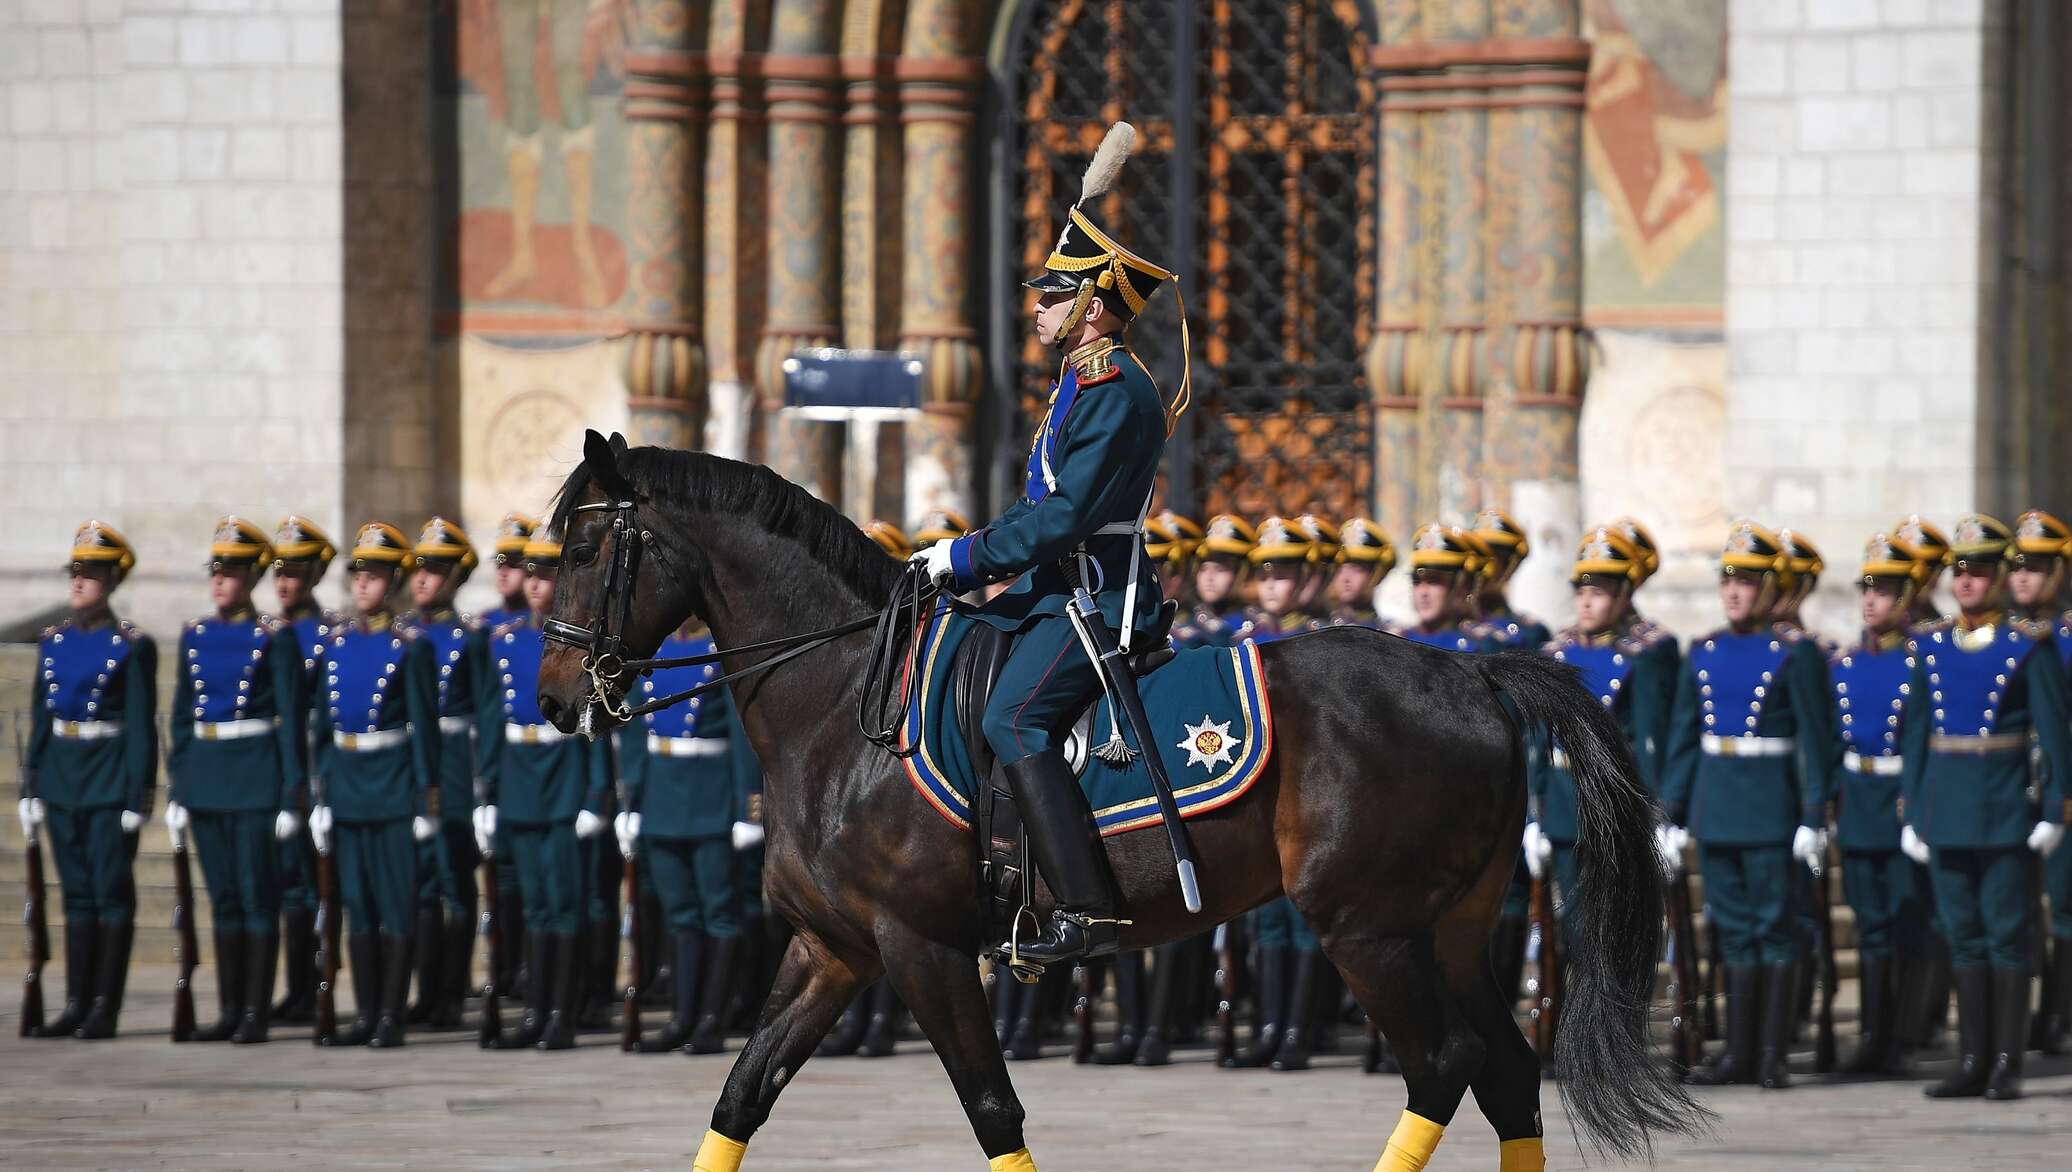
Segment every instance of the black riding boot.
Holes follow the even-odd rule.
[[[1493,931],[1491,947],[1492,964],[1500,991],[1508,1007],[1515,1008],[1520,995],[1530,920],[1525,916],[1501,915]]]
[[[1713,1063],[1692,1070],[1683,1077],[1686,1084],[1697,1086],[1741,1085],[1755,1080],[1756,1034],[1763,1010],[1759,1002],[1763,970],[1755,966],[1724,966],[1726,990],[1726,1036],[1723,1050]]]
[[[1095,1046],[1092,1061],[1099,1065],[1118,1065],[1131,1063],[1137,1055],[1144,1026],[1143,1015],[1143,970],[1144,954],[1140,949],[1118,954],[1113,968],[1117,1014],[1117,1029],[1115,1041]]]
[[[1022,961],[1045,966],[1081,959],[1113,955],[1117,950],[1118,931],[1116,886],[1084,794],[1059,749],[1051,749],[1002,765],[1017,801],[1037,868],[1057,903],[1049,921],[1037,937],[1020,943],[1018,953]]]
[[[100,939],[97,946],[94,973],[96,979],[95,994],[87,1014],[74,1034],[76,1038],[93,1040],[111,1038],[116,1034],[126,986],[127,972],[135,928],[133,919],[114,923],[100,922]]]
[[[353,1023],[345,1032],[333,1035],[332,1039],[322,1044],[338,1046],[366,1046],[373,1036],[381,1001],[380,945],[377,937],[371,933],[354,932],[347,937],[347,958],[355,1003]]]
[[[1294,981],[1287,1000],[1288,1006],[1281,1043],[1271,1063],[1272,1070],[1280,1071],[1308,1070],[1317,1022],[1315,1011],[1318,965],[1322,958],[1321,951],[1304,949],[1295,953]]]
[[[443,972],[444,920],[442,909],[436,904],[430,907],[419,907],[416,912],[414,938],[417,1001],[407,1009],[406,1021],[412,1025],[421,1025],[430,1022],[436,1012],[441,987],[440,978]]]
[[[1951,970],[1958,1003],[1958,1066],[1949,1077],[1924,1089],[1924,1094],[1932,1098],[1980,1097],[1986,1090],[1989,1073],[1986,1055],[1991,1024],[1992,973],[1985,966]]]
[[[863,1041],[858,1051],[859,1056],[869,1058],[890,1056],[895,1050],[903,1007],[891,982],[886,980],[878,983],[872,994],[867,1026]]]
[[[822,1041],[815,1051],[818,1057],[852,1056],[860,1046],[867,1026],[869,996],[867,990],[854,999],[839,1018],[835,1027]],[[997,979],[1002,983],[998,996],[1000,1004],[1004,1005],[1013,982],[1005,973],[1003,965]],[[1006,1027],[996,1015],[996,1035],[1004,1039]]]
[[[715,1054],[724,1051],[724,1024],[722,1019],[738,954],[739,937],[713,938],[709,950],[699,998],[698,1016],[686,1048],[693,1055]]]
[[[32,1035],[41,1038],[70,1038],[83,1022],[96,986],[94,979],[95,955],[100,934],[95,920],[82,919],[65,924],[65,1006],[57,1017],[48,1021]]]
[[[1993,969],[1992,974],[1991,1020],[1993,1057],[1984,1094],[1986,1100],[2011,1101],[2022,1097],[2021,1083],[2024,1051],[2028,1036],[2030,1012],[2029,993],[2030,973],[2025,969]]]
[[[548,1015],[538,1043],[540,1050],[565,1050],[575,1046],[578,985],[576,935],[564,933],[550,937],[548,949],[549,971],[548,989],[550,996]]]
[[[553,965],[549,954],[552,937],[545,933],[529,933],[526,940],[527,957],[523,966],[526,976],[526,1007],[517,1030],[498,1035],[492,1049],[531,1049],[538,1044],[544,1031],[550,1003],[549,974]],[[519,967],[514,960],[512,968]]]
[[[1794,964],[1766,965],[1764,980],[1761,1050],[1758,1071],[1758,1084],[1766,1089],[1787,1089],[1790,1084],[1788,1069],[1789,1050],[1797,1022],[1797,983],[1794,976]]]
[[[1842,1067],[1842,1073],[1855,1076],[1874,1076],[1886,1073],[1896,1048],[1893,1038],[1895,985],[1892,957],[1865,953],[1860,955],[1861,1038],[1857,1053]]]
[[[2048,962],[2044,969],[2039,1011],[2034,1019],[2030,1048],[2050,1057],[2062,1054],[2067,1050],[2068,1031],[2072,1031],[2072,1011],[2072,975],[2067,972],[2068,965],[2072,965],[2072,937],[2052,936]]]
[[[285,963],[286,990],[282,1000],[272,1008],[273,1018],[286,1023],[307,1023],[314,1018],[316,975],[316,944],[314,930],[315,918],[313,909],[293,907],[284,910],[281,917],[281,938]]]
[[[672,1009],[669,1021],[658,1033],[641,1038],[637,1048],[639,1053],[659,1053],[682,1049],[688,1041],[696,1020],[698,983],[696,976],[702,969],[705,938],[702,932],[687,930],[673,933],[670,965],[671,975]]]
[[[1133,1060],[1134,1065],[1145,1067],[1170,1065],[1176,1001],[1185,942],[1175,942],[1159,946],[1152,953],[1151,991],[1142,1037]]]
[[[405,1044],[405,1025],[409,1015],[408,999],[415,956],[412,941],[409,937],[384,932],[380,937],[381,1008],[369,1046],[376,1048],[395,1048]]]
[[[240,1044],[262,1043],[268,1041],[279,939],[277,932],[268,931],[260,934],[246,936],[246,964],[243,1011],[231,1041]]]
[[[440,950],[440,971],[437,978],[437,1000],[429,1024],[433,1029],[449,1030],[462,1028],[464,1021],[464,1007],[472,964],[474,933],[474,918],[464,913],[443,925],[443,938]]]
[[[192,1040],[199,1042],[217,1042],[229,1040],[239,1023],[244,1002],[244,983],[247,971],[245,956],[245,936],[240,933],[219,931],[214,934],[216,972],[220,1018],[212,1025],[195,1031]]]
[[[1287,971],[1290,949],[1262,946],[1258,950],[1255,996],[1259,1022],[1251,1045],[1237,1055],[1233,1065],[1239,1068],[1253,1068],[1267,1066],[1279,1052],[1287,1005]]]

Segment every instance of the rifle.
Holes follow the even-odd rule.
[[[1817,1015],[1816,1068],[1817,1073],[1830,1073],[1836,1065],[1837,1055],[1834,1015],[1838,976],[1836,963],[1830,887],[1824,858],[1817,857],[1809,862],[1815,888],[1814,905],[1819,942],[1818,970],[1821,992]]]
[[[319,946],[315,1017],[313,1043],[319,1045],[330,1045],[337,1030],[336,995],[341,937],[340,910],[337,901],[336,876],[333,852],[328,849],[318,853],[318,903],[315,930]],[[323,804],[317,791],[322,783],[316,781],[313,785],[312,813]],[[335,849],[335,841],[326,845]]]
[[[488,956],[484,983],[482,989],[482,1015],[478,1030],[478,1043],[483,1049],[492,1048],[502,1033],[500,1006],[500,990],[497,984],[498,964],[502,953],[501,922],[496,912],[499,902],[496,874],[497,868],[493,855],[484,854],[480,865],[482,870],[479,932],[487,942]]]
[[[1096,977],[1092,965],[1082,960],[1074,966],[1073,976],[1076,990],[1073,1011],[1075,1033],[1072,1057],[1074,1065],[1082,1065],[1090,1062],[1093,1052],[1094,1019],[1092,1004],[1096,994]]]
[[[1557,944],[1558,928],[1553,911],[1551,882],[1543,878],[1533,880],[1531,895],[1531,916],[1536,955],[1533,977],[1528,982],[1529,1014],[1534,1024],[1534,1049],[1543,1062],[1552,1059],[1561,995],[1561,975]]]
[[[1215,976],[1218,992],[1216,1011],[1218,1034],[1216,1057],[1219,1066],[1229,1066],[1236,1062],[1236,1036],[1235,1005],[1237,998],[1237,982],[1236,959],[1233,924],[1225,923],[1217,927],[1213,938],[1217,965]]]
[[[623,1052],[634,1052],[638,1049],[642,1032],[640,1009],[640,982],[642,967],[640,940],[638,866],[636,857],[628,856],[623,860],[623,879],[624,895],[621,926],[623,961],[626,967],[626,976],[622,994],[622,1028],[620,1044]]]
[[[199,948],[194,923],[195,907],[190,858],[184,832],[175,843],[173,854],[175,897],[171,923],[175,934],[176,983],[171,1040],[177,1044],[191,1041],[197,1028],[193,991],[193,973],[198,964]],[[159,742],[170,789],[173,773],[170,756],[170,721],[166,733]]]
[[[1717,1006],[1720,974],[1722,969],[1723,951],[1717,922],[1707,910],[1707,961],[1702,984],[1701,1016],[1704,1028],[1704,1035],[1707,1040],[1719,1040],[1722,1036]]]
[[[1671,1011],[1672,1053],[1677,1064],[1684,1070],[1696,1069],[1702,1061],[1703,1032],[1699,1018],[1697,993],[1699,989],[1696,936],[1687,877],[1679,861],[1667,885],[1667,908],[1670,924],[1671,971],[1672,977],[1670,996]]]
[[[51,954],[46,904],[46,888],[39,834],[32,830],[25,837],[26,889],[23,920],[28,932],[28,968],[24,977],[19,1037],[31,1037],[45,1025],[42,974]],[[20,726],[21,717],[17,712],[12,722],[21,796],[30,798],[32,790]]]

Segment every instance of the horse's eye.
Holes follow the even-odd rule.
[[[591,544],[580,544],[567,551],[567,557],[574,564],[580,566],[587,566],[595,561],[598,555],[598,547]]]

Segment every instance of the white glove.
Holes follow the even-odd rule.
[[[587,810],[578,811],[575,821],[574,830],[577,838],[583,840],[591,839],[603,828],[604,822],[598,815]]]
[[[17,804],[25,841],[35,838],[37,829],[45,819],[45,808],[43,800],[39,798],[22,798]]]
[[[764,827],[759,823],[736,821],[732,828],[732,839],[734,850],[741,851],[751,849],[764,841],[765,835]]]
[[[126,834],[137,833],[145,822],[145,815],[136,811],[124,810],[121,815],[120,820],[122,832]]]
[[[497,809],[493,804],[477,807],[473,815],[474,830],[479,852],[486,858],[493,857]]]
[[[189,813],[182,804],[169,801],[165,810],[164,820],[170,846],[176,852],[184,849],[185,834],[191,824]]]
[[[429,818],[422,816],[414,816],[412,822],[412,834],[415,841],[420,842],[429,841],[437,834],[437,825]]]
[[[2066,833],[2063,824],[2039,821],[2032,830],[2027,839],[2027,844],[2031,850],[2046,858],[2059,844]]]
[[[944,538],[911,555],[910,562],[922,564],[931,580],[940,586],[950,583],[954,576],[950,555],[952,540]]]
[[[614,829],[622,856],[627,859],[635,858],[637,841],[641,833],[642,815],[636,812],[622,812],[614,817]]]
[[[1903,826],[1900,844],[1901,852],[1918,864],[1927,865],[1931,856],[1930,848],[1920,839],[1912,826]]]
[[[1524,860],[1533,880],[1543,879],[1547,861],[1552,855],[1551,841],[1545,836],[1538,823],[1532,822],[1524,828],[1522,847]]]
[[[293,811],[284,810],[277,815],[274,830],[277,841],[287,842],[293,839],[302,827],[301,818]]]
[[[327,805],[319,805],[312,810],[309,820],[309,827],[318,854],[326,855],[330,854],[330,837],[333,826],[333,814]]]
[[[1683,868],[1689,835],[1684,828],[1666,824],[1656,828],[1654,836],[1658,859],[1664,874],[1665,881],[1673,881]]]
[[[1816,866],[1824,858],[1826,846],[1826,830],[1800,825],[1794,833],[1791,850],[1794,858],[1811,866]]]

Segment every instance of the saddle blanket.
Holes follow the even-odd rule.
[[[1258,646],[1248,641],[1234,647],[1185,649],[1137,683],[1183,819],[1208,813],[1238,799],[1257,781],[1272,751],[1272,724]],[[919,672],[918,703],[910,706],[900,739],[901,749],[917,748],[903,759],[910,782],[942,816],[961,829],[971,828],[973,796],[981,791],[951,693],[951,667],[959,646],[977,624],[954,610],[944,600],[931,617],[908,671]],[[1160,818],[1147,769],[1140,755],[1127,764],[1112,764],[1088,752],[1080,780],[1103,837],[1159,824]],[[1089,745],[1097,747],[1109,741],[1118,711],[1097,695]],[[1126,727],[1123,736],[1132,749],[1142,750]]]

